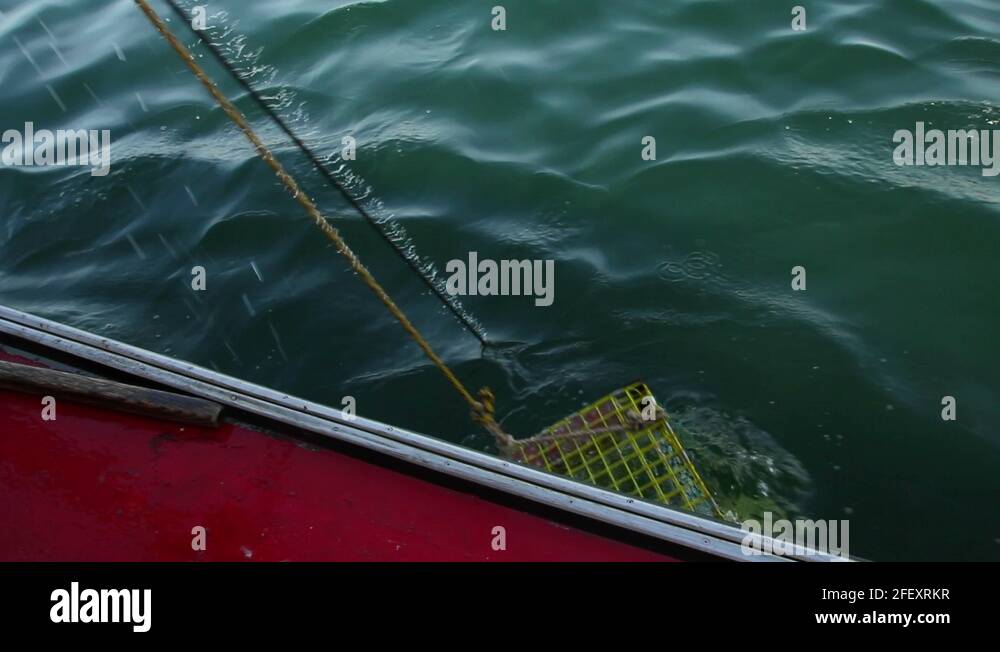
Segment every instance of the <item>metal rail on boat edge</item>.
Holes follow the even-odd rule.
[[[744,561],[844,561],[841,557],[795,545],[790,553],[781,556],[768,554],[746,555],[740,546],[749,533],[732,525],[636,499],[424,435],[359,416],[346,416],[342,411],[75,328],[0,305],[0,332],[126,373],[326,437],[340,440],[442,473],[678,545],[728,559]],[[754,540],[762,544],[775,543],[763,535],[753,534]],[[755,546],[758,550],[774,548]]]

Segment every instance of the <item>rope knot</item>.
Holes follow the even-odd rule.
[[[504,432],[494,418],[495,412],[495,396],[491,390],[487,387],[482,387],[477,393],[479,400],[474,402],[473,406],[472,417],[474,421],[480,424],[488,431],[494,435],[498,447],[503,448],[511,446],[515,441],[512,436]]]
[[[477,402],[478,408],[482,415],[487,418],[492,419],[495,412],[495,396],[491,390],[487,387],[483,387],[478,390],[478,395],[479,401]]]

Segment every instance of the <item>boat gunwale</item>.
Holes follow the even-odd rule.
[[[748,555],[741,548],[746,541],[756,550],[773,550],[774,539],[727,524],[640,500],[512,462],[493,455],[338,410],[157,353],[0,305],[0,332],[186,392],[317,434],[346,442],[455,477],[682,546],[724,558],[743,561],[844,561],[842,557],[793,545],[790,553],[779,555],[765,553]]]

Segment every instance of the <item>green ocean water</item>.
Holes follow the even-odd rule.
[[[854,0],[814,2],[667,0],[388,0],[381,2],[207,0],[214,38],[385,223],[406,229],[408,247],[441,270],[450,259],[554,259],[555,302],[538,308],[530,297],[468,297],[461,300],[497,344],[484,353],[364,222],[331,190],[174,18],[170,23],[241,108],[436,348],[471,387],[493,386],[506,429],[524,437],[618,387],[642,377],[665,403],[712,491],[743,518],[768,509],[792,516],[850,520],[850,553],[873,559],[1000,559],[999,339],[1000,177],[983,177],[975,167],[897,167],[891,135],[923,121],[941,129],[1000,129],[1000,6],[993,0]],[[0,302],[338,407],[351,395],[360,414],[488,451],[492,440],[470,424],[464,404],[322,237],[130,0],[0,0],[0,128],[111,129],[112,172],[104,178],[74,167],[0,168]],[[336,161],[346,134],[357,138],[357,161]],[[791,30],[791,6],[807,5],[807,31]],[[206,267],[208,290],[191,291],[191,268]],[[507,31],[491,30],[491,7],[507,8]],[[943,396],[956,397],[957,421],[941,420]],[[791,269],[807,270],[807,291],[791,291]],[[656,161],[640,157],[645,136],[657,138]]]

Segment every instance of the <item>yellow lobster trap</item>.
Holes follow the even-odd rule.
[[[523,440],[512,440],[501,446],[501,454],[512,460],[632,496],[707,515],[722,517],[721,512],[670,425],[666,415],[644,383],[637,382],[616,391],[545,429],[539,435]]]

